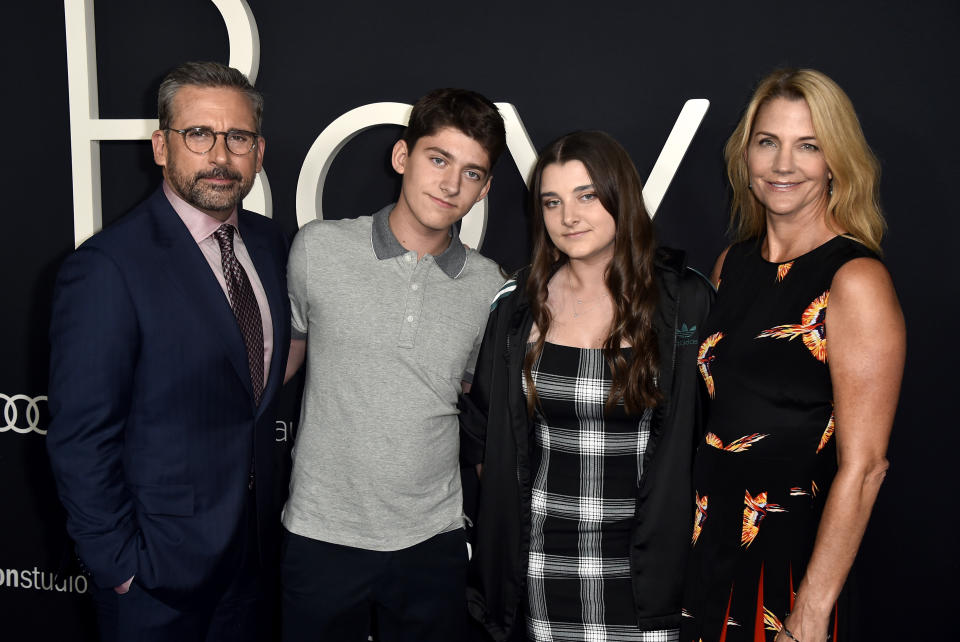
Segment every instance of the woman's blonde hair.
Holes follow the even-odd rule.
[[[867,143],[850,99],[834,81],[821,72],[810,69],[785,69],[774,71],[762,80],[756,89],[740,121],[724,147],[728,178],[733,191],[731,210],[731,226],[737,241],[762,237],[766,228],[765,208],[750,192],[746,153],[759,109],[772,99],[804,100],[810,110],[816,137],[832,176],[831,191],[827,208],[829,214],[846,235],[862,243],[877,254],[881,254],[880,243],[886,226],[879,201],[880,165]]]

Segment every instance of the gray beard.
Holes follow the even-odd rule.
[[[241,174],[232,170],[217,168],[189,176],[180,173],[175,166],[168,167],[168,176],[173,188],[183,197],[186,202],[199,209],[220,212],[231,211],[251,190],[255,179],[244,180]],[[235,180],[233,184],[226,186],[215,186],[202,183],[200,179],[213,176],[231,178]]]

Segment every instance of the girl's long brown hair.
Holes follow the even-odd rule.
[[[653,326],[658,297],[654,274],[655,243],[652,223],[643,204],[641,181],[632,161],[624,148],[605,132],[585,131],[568,134],[548,145],[541,154],[534,169],[531,186],[533,255],[527,290],[533,317],[540,335],[525,356],[523,371],[528,390],[527,400],[528,412],[532,415],[538,403],[536,388],[531,373],[532,367],[542,352],[552,319],[547,303],[549,278],[569,260],[552,242],[544,226],[541,195],[542,174],[547,165],[575,160],[582,162],[590,176],[600,202],[616,221],[614,254],[606,273],[606,285],[614,304],[614,317],[602,350],[612,373],[612,384],[606,403],[607,410],[622,400],[628,413],[635,414],[644,408],[657,405],[661,398],[657,385],[659,366],[657,342]],[[634,357],[628,361],[623,355],[620,347],[622,343],[631,344]]]

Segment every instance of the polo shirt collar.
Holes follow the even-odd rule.
[[[375,253],[379,260],[385,260],[405,254],[408,250],[402,246],[393,233],[389,225],[389,214],[396,204],[389,204],[373,215],[372,234],[372,242]],[[457,278],[463,269],[466,259],[466,250],[460,241],[456,226],[450,226],[450,245],[438,256],[434,257],[436,263],[449,278]]]

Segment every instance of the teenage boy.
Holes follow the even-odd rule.
[[[504,281],[496,264],[460,243],[455,225],[490,189],[492,167],[505,145],[504,123],[495,105],[478,93],[441,88],[416,102],[402,138],[393,147],[391,161],[403,180],[398,201],[371,216],[335,221],[314,221],[304,226],[294,240],[287,268],[294,340],[291,372],[296,370],[308,350],[306,380],[289,497],[284,510],[285,542],[282,568],[284,640],[367,641],[371,611],[375,610],[380,639],[449,642],[464,638],[466,552],[459,471],[458,391],[468,388],[492,298]]]

